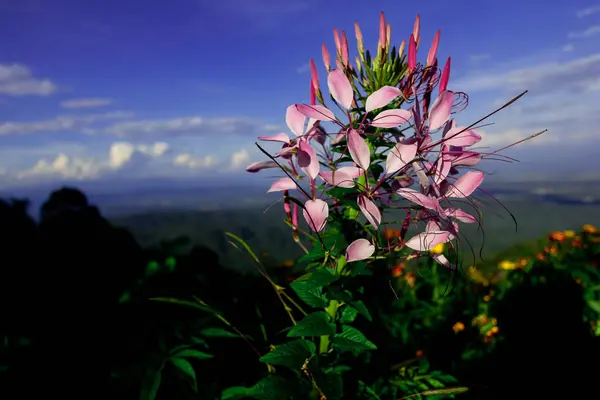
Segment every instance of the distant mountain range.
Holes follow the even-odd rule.
[[[173,180],[155,180],[128,182],[64,182],[60,184],[0,191],[0,197],[5,198],[11,197],[28,198],[31,203],[31,210],[35,215],[41,205],[48,197],[50,192],[64,186],[76,187],[86,194],[91,203],[98,205],[106,216],[117,216],[159,210],[201,210],[205,211],[229,209],[249,208],[268,205],[281,200],[281,193],[266,193],[271,181],[267,176],[257,180],[254,174],[251,179],[219,181]],[[511,181],[491,178],[481,186],[486,192],[501,200],[525,200],[577,205],[600,204],[600,179],[595,181],[577,180],[555,180]]]

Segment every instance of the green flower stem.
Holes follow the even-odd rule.
[[[331,321],[335,323],[338,309],[340,305],[339,300],[330,300],[328,305],[325,309],[326,313],[331,317]],[[320,336],[319,352],[324,353],[328,352],[329,348],[330,339],[329,335]],[[341,275],[343,270],[346,265],[346,260],[344,256],[341,256],[338,260],[336,268],[336,274]]]
[[[332,319],[332,322],[336,320],[337,311],[339,307],[339,300],[330,300],[328,307],[325,310]],[[320,353],[326,353],[329,349],[330,336],[326,335],[325,336],[321,336],[320,341],[320,345],[319,349]]]

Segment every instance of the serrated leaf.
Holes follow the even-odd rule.
[[[316,348],[315,344],[307,340],[299,339],[277,346],[258,360],[269,364],[286,366],[292,369],[299,369],[305,362],[305,361],[315,354]]]
[[[232,338],[238,338],[239,336],[238,334],[231,332],[221,328],[207,328],[200,331],[199,334],[206,337]]]
[[[346,303],[346,302],[350,302],[352,299],[352,293],[349,291],[342,288],[338,286],[335,286],[328,288],[326,295],[327,299],[330,300],[335,300]]]
[[[176,357],[190,358],[192,359],[203,360],[212,358],[215,356],[193,349],[184,349],[176,354]]]
[[[352,305],[358,312],[360,314],[364,317],[369,321],[372,321],[372,318],[367,308],[364,303],[360,300],[358,300],[351,303]]]
[[[349,305],[347,305],[343,307],[340,318],[340,322],[348,324],[353,322],[357,316],[358,315],[358,311],[353,307]]]
[[[307,315],[294,326],[290,330],[286,336],[290,337],[334,335],[336,328],[335,324],[331,322],[331,317],[325,312],[319,311]]]
[[[195,371],[193,367],[190,362],[183,358],[174,357],[170,359],[171,363],[181,371],[185,376],[191,380],[192,386],[195,392],[197,390],[197,380]]]
[[[319,246],[315,246],[308,250],[310,251],[299,258],[298,257],[297,263],[309,263],[318,261],[322,261],[324,257],[324,253],[323,249]]]
[[[348,325],[342,325],[342,332],[334,335],[333,338],[333,347],[340,351],[349,351],[358,352],[364,350],[375,350],[377,349],[376,345],[367,339],[362,332],[355,328]]]
[[[325,307],[328,303],[328,302],[325,296],[322,292],[322,287],[316,286],[312,282],[298,279],[290,284],[290,285],[294,291],[295,291],[299,298],[307,304],[312,307],[319,308]]]

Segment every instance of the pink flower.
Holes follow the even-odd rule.
[[[329,209],[328,205],[325,201],[318,199],[314,200],[309,200],[305,202],[304,206],[303,215],[309,226],[314,232],[319,232],[324,229],[326,223],[329,216]]]
[[[374,254],[375,250],[375,246],[366,239],[362,238],[354,241],[347,247],[345,256],[347,262],[361,261],[366,259],[370,257]]]

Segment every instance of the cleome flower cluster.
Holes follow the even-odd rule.
[[[324,100],[315,63],[311,60],[310,104],[292,104],[286,110],[286,123],[292,134],[280,133],[273,136],[260,136],[260,141],[281,143],[281,149],[272,155],[263,150],[270,160],[250,164],[247,172],[256,172],[268,168],[280,168],[286,175],[272,183],[269,192],[284,191],[284,207],[296,235],[299,207],[310,229],[317,235],[327,229],[331,210],[348,209],[343,215],[347,218],[365,217],[364,236],[350,243],[345,252],[346,262],[365,260],[373,256],[378,249],[384,251],[410,249],[410,258],[426,251],[439,263],[450,268],[454,267],[441,251],[430,251],[443,243],[451,243],[458,235],[460,223],[478,223],[477,217],[457,205],[467,203],[477,209],[470,197],[479,187],[484,179],[484,173],[473,169],[485,156],[471,147],[483,138],[470,126],[458,126],[453,114],[465,107],[467,95],[449,89],[451,62],[449,57],[440,74],[436,55],[440,37],[439,30],[436,34],[424,64],[417,62],[420,22],[419,16],[407,44],[402,42],[398,50],[390,48],[391,27],[381,13],[377,57],[365,51],[360,28],[355,24],[358,53],[355,65],[350,64],[347,35],[334,30],[336,50],[336,68],[332,68],[327,47],[323,44],[323,59],[327,72],[327,82],[331,103],[327,106]],[[405,210],[405,221],[399,241],[392,244],[377,234],[384,222],[383,214],[386,209]],[[409,225],[417,227],[418,232],[405,239]],[[302,200],[296,199],[288,194],[294,190]]]

